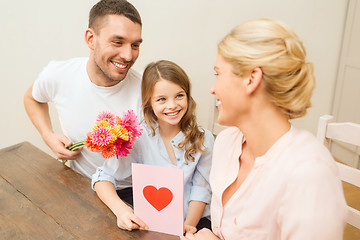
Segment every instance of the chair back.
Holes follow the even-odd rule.
[[[346,143],[351,144],[358,147],[360,146],[360,124],[353,123],[347,122],[333,122],[333,116],[325,115],[320,117],[318,126],[317,137],[325,146],[329,147],[330,141],[333,140],[340,141]],[[360,188],[360,170],[349,166],[339,162],[335,162],[338,166],[341,180],[348,183]],[[348,216],[348,223],[353,226],[360,229],[360,211],[348,206],[349,211]]]

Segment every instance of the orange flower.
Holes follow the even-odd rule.
[[[108,144],[108,145],[101,147],[101,155],[105,158],[110,158],[116,155],[116,151],[117,149],[115,145],[113,144]]]
[[[122,125],[122,119],[120,117],[116,116],[116,124],[121,125]]]
[[[97,152],[101,150],[99,149],[101,149],[99,145],[97,145],[94,143],[92,141],[90,135],[91,137],[91,133],[89,133],[91,132],[87,133],[87,136],[85,141],[84,144],[87,149],[93,152]]]

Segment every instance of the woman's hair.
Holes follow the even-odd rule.
[[[204,132],[200,130],[197,124],[195,113],[196,104],[191,95],[191,86],[189,78],[183,69],[173,62],[165,60],[161,60],[148,64],[146,67],[143,74],[141,90],[142,90],[142,107],[146,124],[151,128],[153,136],[155,135],[155,130],[158,126],[157,118],[153,111],[151,104],[151,100],[155,84],[159,81],[164,80],[174,83],[181,87],[186,92],[188,108],[186,112],[180,121],[180,130],[184,133],[185,139],[176,147],[185,149],[185,161],[194,161],[194,157],[192,155],[199,151],[204,152],[207,150],[202,148],[204,137]]]
[[[135,7],[130,3],[126,0],[101,0],[92,7],[89,14],[89,20],[88,27],[93,29],[96,33],[99,31],[101,23],[103,22],[103,17],[109,15],[120,15],[124,16],[132,21],[132,22],[137,23],[141,26],[142,24],[141,18],[139,13]]]
[[[302,43],[296,34],[288,27],[284,24],[275,20],[265,19],[256,19],[244,23],[237,26],[227,35],[223,39],[218,45],[218,49],[219,53],[224,59],[232,64],[234,73],[240,76],[250,73],[255,67],[260,67],[263,73],[263,77],[268,95],[273,103],[280,108],[283,113],[290,119],[298,118],[306,114],[307,108],[311,107],[310,99],[315,85],[315,80],[312,63],[306,61],[306,52]]]

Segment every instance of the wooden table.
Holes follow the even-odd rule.
[[[114,239],[171,240],[180,239],[176,236],[141,230],[127,231],[120,230],[116,225],[116,218],[112,213],[99,199],[90,186],[90,179],[84,177],[38,149],[29,143],[25,142],[0,150],[0,239],[94,239],[103,239],[110,240]]]

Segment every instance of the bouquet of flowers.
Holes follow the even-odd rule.
[[[81,147],[85,147],[89,150],[93,152],[101,152],[101,155],[105,158],[110,158],[116,155],[117,159],[120,156],[127,156],[130,150],[135,142],[136,137],[139,137],[142,133],[142,129],[140,125],[137,121],[137,117],[131,109],[123,114],[123,117],[121,118],[115,115],[110,112],[104,111],[99,113],[92,131],[87,133],[86,139],[75,143],[67,147],[70,150],[75,150]]]

